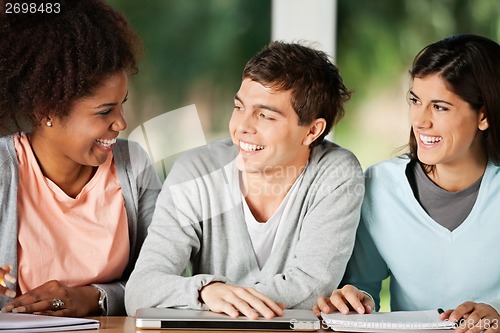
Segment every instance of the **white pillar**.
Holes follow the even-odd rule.
[[[302,41],[312,42],[312,47],[321,50],[332,57],[332,61],[335,61],[336,53],[337,4],[337,0],[273,0],[272,7],[272,40],[281,40],[287,42],[297,42]],[[327,136],[328,140],[333,140],[333,130]]]
[[[303,40],[314,43],[314,48],[319,49],[334,57],[336,53],[336,46],[337,0],[273,0],[272,5],[272,40],[282,40],[288,42],[296,42]]]

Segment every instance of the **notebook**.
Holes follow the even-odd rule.
[[[238,318],[233,318],[223,314],[219,314],[209,311],[202,311],[181,309],[159,308],[143,308],[136,311],[136,328],[145,329],[149,329],[204,330],[226,329],[231,330],[256,330],[299,331],[314,331],[320,329],[320,321],[311,310],[285,310],[283,317],[275,317],[271,319],[260,317],[256,320],[252,320],[242,316]]]
[[[51,332],[76,330],[99,329],[99,321],[91,319],[79,318],[61,317],[40,315],[12,313],[0,313],[0,333],[9,333],[20,332],[24,333],[31,332]]]
[[[379,312],[368,314],[349,314],[345,315],[338,312],[327,314],[322,313],[322,317],[325,324],[335,331],[350,332],[390,332],[403,331],[407,333],[415,331],[422,332],[438,331],[453,329],[455,328],[455,323],[449,321],[440,319],[440,314],[438,310],[426,310],[424,311],[406,311],[384,312]]]

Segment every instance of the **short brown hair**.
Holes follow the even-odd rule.
[[[351,94],[344,85],[338,69],[329,59],[325,53],[297,43],[289,43],[273,41],[248,61],[243,72],[243,79],[249,79],[276,90],[291,90],[292,96],[291,103],[299,119],[299,125],[306,125],[319,118],[326,119],[326,130],[310,145],[313,146],[321,142],[335,124],[339,122],[344,115],[344,109],[343,104],[350,98]]]

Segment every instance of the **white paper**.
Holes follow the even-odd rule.
[[[91,319],[78,318],[62,317],[27,314],[11,313],[0,313],[0,333],[35,332],[47,332],[92,329],[99,329],[99,321]]]
[[[427,310],[425,311],[406,311],[384,312],[379,312],[368,314],[349,314],[345,315],[338,312],[327,314],[322,313],[322,317],[325,323],[331,328],[336,331],[353,332],[369,332],[406,331],[420,331],[425,330],[427,333],[433,330],[454,329],[454,323],[441,320],[437,310]]]

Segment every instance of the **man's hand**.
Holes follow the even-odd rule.
[[[200,292],[200,299],[208,306],[211,311],[218,313],[224,313],[234,318],[238,317],[240,313],[251,319],[257,319],[261,315],[266,318],[270,318],[283,315],[284,304],[275,302],[270,298],[260,293],[252,288],[235,286],[226,284],[219,282],[214,282],[202,288]]]

